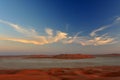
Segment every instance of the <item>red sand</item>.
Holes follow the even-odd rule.
[[[96,67],[80,68],[59,68],[45,69],[47,70],[43,69],[37,70],[36,69],[26,70],[0,70],[0,80],[120,80],[120,66],[111,66],[111,67],[106,66],[104,67]]]

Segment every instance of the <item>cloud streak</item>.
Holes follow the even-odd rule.
[[[53,35],[53,30],[49,28],[45,29],[45,31],[47,35],[48,36],[44,36],[38,35],[37,31],[34,29],[26,29],[21,26],[18,25],[13,23],[2,20],[0,20],[0,24],[1,23],[5,24],[11,27],[18,32],[24,34],[24,35],[32,38],[33,40],[34,41],[23,39],[19,39],[13,38],[7,39],[9,38],[4,38],[4,40],[15,41],[15,42],[28,43],[40,45],[52,43],[54,43],[66,38],[67,38],[67,33],[60,31],[56,31],[56,34]]]
[[[83,38],[80,42],[80,44],[84,46],[91,45],[97,46],[100,45],[110,44],[110,43],[114,42],[115,39],[108,36],[103,36],[105,37],[101,36],[98,36],[100,37],[94,37],[93,39],[89,39]]]
[[[99,32],[111,26],[112,25],[106,25],[108,26],[104,26],[92,31],[90,34],[91,37],[97,36],[97,32]]]
[[[14,38],[5,38],[0,40],[5,40],[17,42],[29,44],[30,44],[43,45],[45,42],[44,43],[42,42],[31,40],[22,39]]]
[[[94,30],[89,34],[91,36],[81,36],[80,33],[75,34],[77,35],[72,36],[68,36],[68,33],[64,32],[57,30],[59,31],[54,31],[53,29],[47,28],[45,30],[46,35],[39,35],[37,31],[34,29],[28,29],[24,28],[21,26],[7,21],[1,20],[0,19],[0,23],[2,23],[6,25],[7,25],[12,28],[16,31],[26,36],[26,37],[30,37],[32,39],[18,38],[14,38],[16,37],[11,38],[5,37],[0,37],[0,40],[3,40],[16,42],[29,44],[42,45],[54,43],[61,42],[61,43],[70,44],[74,43],[79,44],[83,46],[86,46],[91,45],[96,46],[110,44],[116,42],[115,40],[116,39],[110,36],[109,37],[107,33],[102,34],[104,35],[99,35],[98,33],[110,27],[115,24],[116,24],[116,20],[118,24],[119,21],[120,23],[120,18],[117,18],[112,24],[104,26]]]
[[[110,27],[115,26],[115,25],[120,23],[120,17],[116,18],[113,22],[113,23],[110,24],[102,27],[98,27],[100,28],[93,30],[89,35],[91,36],[78,36],[70,37],[67,41],[66,39],[65,43],[75,43],[83,45],[81,46],[85,46],[92,45],[97,46],[101,45],[112,44],[117,42],[116,39],[116,38],[110,36],[109,37],[107,33],[102,34],[104,35],[99,35],[98,33]]]
[[[37,36],[37,32],[33,29],[26,29],[21,26],[7,21],[1,20],[0,19],[0,23],[2,23],[8,25],[10,27],[11,27],[18,32],[28,36]]]

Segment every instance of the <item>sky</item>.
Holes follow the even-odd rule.
[[[67,53],[73,54],[77,53],[88,54],[97,54],[116,53],[120,53],[120,0],[28,0],[0,0],[0,55],[14,55],[45,54],[65,54],[63,53],[69,54]]]

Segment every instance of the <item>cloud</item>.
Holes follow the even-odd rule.
[[[111,26],[109,25],[105,26],[104,26],[92,31],[90,34],[91,37],[97,36],[97,32],[101,31]]]
[[[11,27],[18,32],[19,32],[28,36],[36,36],[37,34],[37,32],[33,29],[26,29],[21,26],[20,26],[16,24],[12,23],[2,20],[0,20],[0,23],[3,23]]]
[[[120,17],[117,17],[115,20],[115,22],[120,22]]]
[[[80,33],[79,31],[76,35],[72,36],[68,36],[68,33],[57,30],[58,31],[52,30],[54,29],[46,28],[45,31],[46,35],[39,35],[37,31],[35,29],[31,29],[23,28],[24,27],[13,23],[2,20],[0,20],[0,23],[2,23],[6,25],[7,25],[15,30],[20,33],[26,36],[27,37],[25,38],[19,38],[11,37],[13,38],[9,37],[11,38],[6,37],[2,38],[4,37],[0,37],[0,40],[4,40],[16,42],[29,44],[42,45],[54,43],[60,42],[66,44],[70,44],[74,43],[79,44],[83,46],[94,45],[92,46],[97,46],[102,45],[111,44],[116,42],[115,38],[110,36],[106,33],[105,33],[102,35],[97,34],[99,33],[99,32],[104,30],[116,24],[116,20],[118,24],[119,21],[120,23],[120,18],[117,18],[113,23],[99,28],[94,30],[89,34],[91,36],[85,36],[79,35]],[[30,37],[30,39],[25,39],[28,37]]]
[[[73,43],[80,44],[84,46],[92,45],[97,46],[101,45],[112,44],[117,42],[119,42],[115,40],[117,39],[111,36],[108,36],[108,33],[104,33],[103,35],[99,35],[98,33],[108,28],[116,25],[120,23],[120,17],[117,17],[113,22],[112,24],[111,22],[111,24],[100,27],[99,28],[94,30],[89,34],[91,36],[80,36],[68,37],[68,39],[63,42],[68,44]]]
[[[116,41],[115,38],[113,38],[107,35],[108,34],[103,34],[105,35],[94,37],[80,36],[76,37],[74,41],[73,39],[75,38],[70,38],[70,39],[65,41],[66,44],[74,43],[79,44],[83,46],[87,46],[91,45],[96,46],[102,45],[111,44],[115,42]]]
[[[72,43],[77,40],[78,36],[81,32],[78,32],[75,36],[71,37],[68,37],[67,40],[63,41],[63,43],[67,43],[68,44]]]
[[[45,31],[47,35],[48,36],[44,36],[38,35],[37,31],[34,29],[26,29],[21,26],[18,25],[13,23],[2,20],[0,20],[0,22],[10,26],[11,27],[18,32],[24,34],[26,36],[28,36],[32,38],[33,40],[34,41],[23,39],[9,38],[11,39],[6,38],[5,40],[14,41],[24,43],[28,43],[41,45],[45,44],[54,43],[66,38],[67,38],[67,33],[60,31],[56,31],[56,34],[53,35],[53,30],[49,28],[46,28]]]
[[[42,45],[46,43],[47,42],[42,41],[42,42],[31,40],[22,39],[10,38],[6,39],[8,38],[4,39],[5,40],[17,42],[30,44]]]
[[[61,32],[57,32],[57,35],[54,37],[53,37],[39,36],[38,39],[34,38],[32,39],[34,40],[23,39],[19,38],[21,39],[17,38],[12,38],[0,37],[0,40],[12,41],[17,42],[30,44],[41,45],[53,43],[57,42],[68,37],[65,36],[68,34]]]
[[[57,31],[57,34],[54,38],[55,43],[56,42],[62,39],[68,38],[67,37],[67,33],[59,31]]]
[[[53,30],[49,28],[47,28],[45,29],[46,33],[50,36],[53,36]]]
[[[117,17],[111,24],[101,27],[92,31],[90,34],[91,37],[96,36],[97,36],[97,32],[99,32],[110,27],[115,26],[115,25],[120,23],[120,17]]]
[[[104,36],[98,36],[100,37],[96,37],[92,39],[85,39],[85,38],[80,41],[80,44],[84,46],[91,45],[98,46],[99,45],[112,44],[110,43],[114,42],[115,39],[108,36],[102,37]]]

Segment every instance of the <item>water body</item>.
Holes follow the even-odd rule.
[[[31,59],[15,58],[0,58],[0,69],[35,69],[50,68],[78,68],[82,67],[97,66],[120,66],[120,57],[95,57],[97,58],[82,59],[71,60],[59,59],[49,59],[45,58],[39,59]]]

